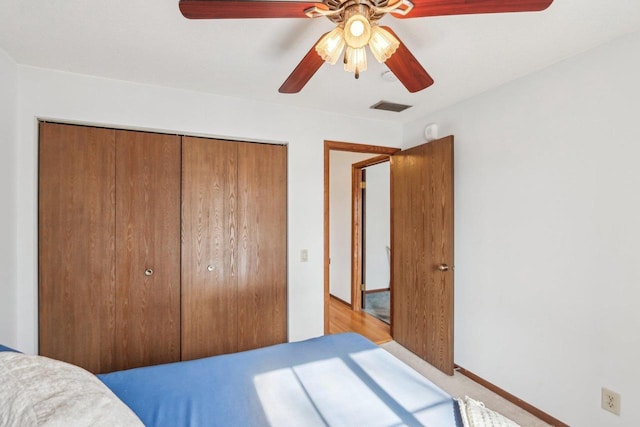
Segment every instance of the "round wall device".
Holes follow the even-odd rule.
[[[424,134],[425,137],[427,142],[432,141],[438,139],[438,128],[437,124],[433,123],[429,124],[425,127]]]

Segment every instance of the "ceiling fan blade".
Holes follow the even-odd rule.
[[[316,52],[315,47],[324,35],[322,35],[293,71],[279,89],[279,93],[296,93],[300,91],[323,64],[325,62],[320,55]]]
[[[326,5],[311,2],[274,1],[264,0],[180,0],[179,5],[180,10],[184,17],[191,19],[233,19],[256,18],[308,18],[304,11],[309,8],[315,6],[322,8],[327,9]]]
[[[549,7],[554,0],[413,0],[414,8],[405,16],[393,15],[399,18],[412,18],[432,16],[473,14],[516,12],[541,11]]]
[[[381,27],[388,31],[396,37],[400,43],[399,47],[393,55],[387,59],[385,63],[392,72],[409,91],[413,93],[424,89],[432,85],[434,81],[431,77],[393,31],[388,27]]]

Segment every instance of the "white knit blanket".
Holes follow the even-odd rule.
[[[44,357],[10,352],[0,352],[0,425],[13,427],[58,426],[62,427],[89,426],[108,426],[139,427],[143,425],[135,414],[121,401],[96,377],[82,368]]]

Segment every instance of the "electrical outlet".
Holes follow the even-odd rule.
[[[602,408],[617,415],[620,415],[621,403],[621,398],[620,394],[612,391],[603,387],[602,388],[602,397],[601,402]]]

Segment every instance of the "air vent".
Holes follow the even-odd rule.
[[[399,104],[386,101],[381,101],[369,107],[372,109],[389,111],[396,112],[400,112],[404,111],[404,110],[412,107],[413,106],[403,104]]]

